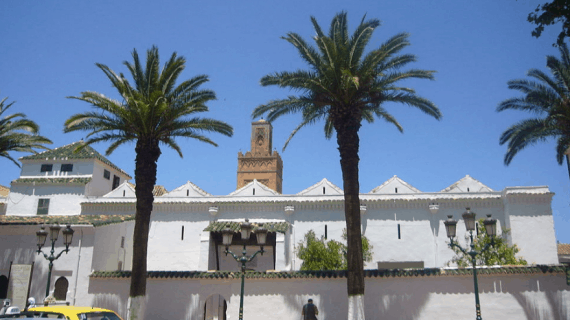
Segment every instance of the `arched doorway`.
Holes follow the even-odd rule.
[[[0,277],[0,299],[5,299],[7,298],[8,284],[8,279],[6,276],[2,275]]]
[[[54,294],[54,298],[57,300],[66,300],[66,297],[68,289],[69,284],[67,279],[65,277],[61,277],[56,280],[55,285]]]
[[[204,307],[204,315],[203,320],[226,320],[227,303],[225,299],[219,294],[210,295],[206,300]]]

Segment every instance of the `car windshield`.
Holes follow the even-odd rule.
[[[88,313],[84,313],[78,314],[78,318],[81,320],[120,320],[120,319],[117,315],[112,312],[90,312]]]
[[[33,311],[35,312],[30,312],[28,313],[30,317],[37,318],[60,319],[66,319],[66,318],[63,314],[55,312],[41,312]]]

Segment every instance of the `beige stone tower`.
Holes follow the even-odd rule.
[[[282,194],[282,175],[283,165],[281,157],[276,151],[272,151],[272,125],[267,121],[262,119],[252,123],[251,142],[251,150],[244,155],[239,151],[238,156],[237,189],[241,188],[255,179],[277,192]]]

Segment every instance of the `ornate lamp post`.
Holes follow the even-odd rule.
[[[69,252],[69,246],[72,241],[74,230],[70,228],[69,224],[62,232],[64,240],[65,249],[60,252],[57,256],[54,256],[55,248],[55,242],[57,241],[61,227],[55,223],[54,225],[50,226],[49,235],[51,243],[51,250],[49,256],[40,249],[44,246],[48,233],[42,225],[40,229],[36,234],[38,250],[36,251],[38,254],[42,253],[45,259],[49,261],[49,267],[47,283],[46,290],[46,297],[49,297],[49,292],[51,276],[52,269],[53,265],[53,261],[58,259],[65,251],[65,253]]]
[[[476,252],[473,237],[473,231],[475,228],[475,218],[476,214],[470,211],[470,208],[466,208],[466,212],[462,216],[464,220],[466,228],[470,233],[471,250],[467,251],[452,239],[456,236],[456,230],[457,220],[453,220],[452,215],[448,215],[448,220],[444,222],[447,234],[450,240],[449,247],[451,248],[455,247],[465,254],[471,256],[473,268],[474,287],[476,308],[476,320],[482,320],[481,315],[479,296],[478,284],[476,266],[476,256],[488,250],[490,246],[494,244],[494,238],[496,234],[496,219],[492,219],[489,213],[484,221],[485,228],[487,233],[491,238],[491,242],[485,245],[485,247],[479,251]]]
[[[249,256],[246,255],[246,245],[245,241],[249,239],[253,228],[253,227],[247,218],[244,223],[241,224],[241,237],[244,242],[243,247],[242,255],[238,256],[228,249],[229,245],[231,245],[234,233],[229,224],[226,227],[222,232],[223,238],[223,243],[226,248],[224,252],[226,255],[230,254],[237,262],[241,263],[241,288],[240,299],[239,320],[243,320],[243,310],[244,288],[244,281],[245,277],[246,263],[252,261],[260,252],[262,256],[264,252],[263,246],[265,246],[268,230],[260,225],[255,232],[257,237],[257,241],[260,246],[260,250],[256,251],[253,255]]]

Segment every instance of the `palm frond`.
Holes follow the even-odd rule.
[[[351,121],[365,121],[373,124],[375,116],[395,125],[398,130],[403,131],[401,126],[381,105],[385,102],[394,102],[408,104],[437,119],[442,118],[439,109],[430,101],[416,94],[413,89],[396,85],[402,80],[411,78],[426,79],[434,79],[434,71],[417,69],[401,70],[410,63],[417,61],[413,54],[399,54],[401,50],[409,45],[408,33],[400,33],[390,38],[377,49],[364,54],[367,46],[376,28],[380,25],[380,21],[376,19],[367,20],[363,17],[356,29],[349,38],[346,12],[339,12],[332,20],[327,34],[325,34],[315,18],[311,16],[311,21],[316,34],[314,38],[314,47],[306,43],[298,34],[290,32],[284,39],[295,46],[309,66],[309,70],[286,71],[269,74],[261,78],[261,86],[273,85],[296,91],[298,95],[291,95],[285,99],[273,100],[254,109],[252,113],[253,118],[264,116],[270,123],[287,114],[302,113],[302,121],[292,132],[286,142],[284,149],[299,129],[325,119],[325,137],[330,138],[336,124]]]
[[[0,156],[11,161],[19,167],[20,165],[8,152],[22,152],[37,153],[36,149],[48,149],[45,145],[53,142],[44,136],[39,135],[39,126],[34,121],[27,119],[24,113],[16,113],[9,115],[4,115],[7,109],[14,105],[15,102],[7,103],[7,97],[0,100],[0,116],[4,116],[0,120]]]
[[[556,130],[549,126],[547,122],[544,119],[535,118],[523,120],[508,128],[501,136],[499,142],[501,145],[508,142],[507,152],[504,158],[504,163],[508,165],[516,154],[530,145],[540,142],[546,141],[554,134],[556,134]]]

